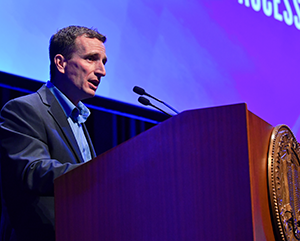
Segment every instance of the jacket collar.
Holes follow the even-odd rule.
[[[74,135],[68,122],[67,119],[66,115],[59,103],[55,97],[48,88],[44,85],[37,91],[37,92],[41,99],[44,104],[44,105],[48,106],[48,112],[59,126],[66,139],[69,143],[71,147],[77,158],[78,162],[84,162],[84,160],[82,156],[76,140]],[[89,136],[87,135],[88,142],[90,146],[91,152],[93,159],[95,156],[95,152],[93,147]]]

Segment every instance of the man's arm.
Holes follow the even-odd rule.
[[[35,103],[31,103],[17,99],[6,104],[1,113],[0,138],[3,150],[1,160],[2,175],[12,175],[7,177],[23,184],[24,188],[39,193],[39,195],[53,195],[54,189],[53,184],[55,178],[73,169],[81,164],[76,162],[76,157],[68,145],[67,141],[63,139],[61,131],[57,125],[51,118],[48,112],[38,107]]]

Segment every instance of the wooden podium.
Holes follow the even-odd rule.
[[[268,200],[267,181],[267,154],[270,136],[273,127],[249,111],[245,103],[233,105],[186,111],[165,121],[60,177],[55,180],[56,230],[57,241],[87,241],[103,240],[108,241],[157,241],[238,240],[274,240]]]

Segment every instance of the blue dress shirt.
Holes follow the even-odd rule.
[[[46,85],[49,89],[54,95],[58,101],[65,113],[76,140],[80,150],[83,158],[85,162],[90,160],[92,159],[91,154],[91,153],[87,140],[84,133],[82,125],[87,119],[90,114],[90,112],[88,108],[81,102],[78,103],[77,107],[56,87],[49,80]]]

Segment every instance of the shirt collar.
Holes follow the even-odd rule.
[[[88,108],[80,101],[76,107],[56,86],[54,86],[52,82],[48,81],[46,85],[56,98],[64,111],[68,119],[70,117],[74,122],[83,123],[86,121],[90,114],[90,112]]]

